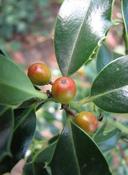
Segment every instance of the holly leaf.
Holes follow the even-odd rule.
[[[30,145],[35,132],[36,124],[36,117],[34,109],[31,107],[27,109],[18,109],[14,111],[15,117],[15,125],[13,137],[11,149],[13,155],[13,159],[15,159],[16,164],[20,159],[24,158],[24,156],[29,146]]]
[[[12,110],[10,109],[6,109],[6,110],[0,113],[0,162],[1,162],[3,158],[7,155],[11,155],[10,145],[11,145],[13,131],[14,121],[14,115]]]
[[[0,105],[0,116],[5,110],[6,112],[7,107],[3,105]]]
[[[6,169],[7,171],[10,165],[9,159],[12,154],[11,153],[11,143],[13,134],[14,120],[14,114],[12,109],[3,108],[5,109],[1,112],[0,113],[0,174],[4,173],[5,171],[6,173]]]
[[[82,130],[77,126],[75,124],[68,120],[66,125],[58,141],[53,158],[50,164],[52,173],[52,175],[67,175],[71,174],[76,175],[100,175],[98,174],[110,175],[111,173],[104,157],[94,141]]]
[[[78,1],[70,0],[65,0],[62,5],[58,14],[57,19],[55,31],[55,48],[58,64],[63,75],[70,75],[77,71],[84,63],[89,61],[90,57],[98,46],[98,42],[104,38],[107,32],[111,26],[111,13],[113,0],[87,0],[89,1],[82,0]]]
[[[10,160],[10,156],[7,156],[3,158],[1,162],[0,160],[0,174],[3,175],[5,173],[10,171],[12,166]]]
[[[12,62],[12,60],[7,57],[0,55],[0,98],[0,104],[13,105],[18,105],[23,102],[29,99],[34,98],[39,98],[43,99],[47,98],[46,95],[36,90],[35,89],[29,79],[21,69],[19,66]]]
[[[123,56],[113,61],[109,64],[102,70],[94,81],[91,90],[91,97],[94,103],[99,107],[106,111],[118,113],[127,113],[128,111],[128,75],[127,77],[128,71],[128,56]]]
[[[97,59],[96,63],[97,71],[99,72],[108,64],[115,59],[121,57],[121,55],[117,53],[112,52],[104,43],[99,50],[97,55]]]
[[[28,148],[31,143],[35,131],[36,123],[36,118],[35,113],[32,107],[27,109],[17,109],[14,111],[15,121],[14,119],[15,123],[13,130],[13,135],[10,147],[9,147],[11,154],[10,156],[7,156],[1,161],[0,166],[0,173],[2,173],[9,172],[17,162],[23,158],[24,158],[26,152]]]
[[[31,158],[26,164],[24,168],[24,175],[30,175],[28,174],[35,175],[49,175],[49,172],[48,172],[50,168],[48,168],[48,165],[52,158],[55,150],[56,144],[56,142],[55,142],[51,144],[47,147],[47,148],[38,152],[34,158],[33,157],[31,161]]]
[[[110,128],[110,123],[107,122],[107,121],[97,130],[96,134],[93,137],[93,138],[102,151],[105,152],[110,150],[114,148],[115,148],[115,147],[117,144],[121,136],[121,133],[119,129],[115,128],[113,128],[113,125],[111,130],[107,130],[108,128],[108,124]]]

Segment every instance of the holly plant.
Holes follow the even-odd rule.
[[[121,5],[122,19],[112,19],[112,13],[115,3],[111,0],[64,0],[57,16],[55,28],[54,42],[56,58],[61,74],[57,77],[53,77],[53,71],[43,62],[38,62],[30,65],[26,73],[20,66],[15,64],[5,51],[0,50],[0,175],[10,171],[21,159],[25,159],[25,165],[23,169],[23,175],[112,175],[112,159],[109,153],[112,149],[118,147],[118,143],[125,143],[127,146],[127,136],[128,132],[126,116],[122,113],[128,113],[128,20],[128,0],[121,0]],[[53,109],[51,113],[50,121],[54,115],[57,105],[62,116],[62,127],[58,133],[54,133],[51,138],[44,143],[41,135],[37,135],[35,131],[39,123],[38,116],[41,110],[45,110],[46,108]],[[106,44],[107,32],[116,25],[121,24],[124,28],[122,38],[125,44],[125,54],[121,55],[114,52]],[[90,67],[89,77],[87,74],[82,75],[79,69],[82,67],[87,72],[88,67]],[[122,145],[120,145],[122,160],[125,161],[125,157],[122,151]],[[88,78],[89,86],[85,86],[86,79]],[[39,138],[40,144],[34,141],[35,138]],[[51,86],[49,90],[46,85]],[[45,115],[47,117],[48,111]]]

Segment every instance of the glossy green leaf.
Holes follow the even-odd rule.
[[[128,1],[126,0],[121,0],[121,2],[122,14],[124,23],[125,31],[125,38],[127,47],[128,47]],[[128,49],[128,48],[127,48],[127,49]]]
[[[3,174],[10,171],[11,169],[12,166],[13,168],[12,162],[10,160],[10,156],[6,156],[0,163],[0,175],[4,175]]]
[[[69,174],[76,175],[103,175],[101,174],[107,175],[111,175],[111,173],[105,159],[97,146],[91,138],[82,130],[73,123],[69,121],[67,121],[67,123],[58,141],[54,155],[50,165],[51,165],[52,175],[71,175]]]
[[[15,117],[15,125],[13,137],[12,142],[11,151],[13,155],[13,162],[17,162],[24,157],[25,154],[28,148],[31,143],[32,139],[33,138],[36,126],[36,118],[34,109],[30,108],[26,109],[18,109],[14,111]]]
[[[4,156],[5,157],[7,155],[11,155],[11,151],[10,148],[12,137],[14,122],[14,118],[13,111],[10,109],[5,110],[3,113],[0,113],[0,163]]]
[[[25,74],[21,69],[8,58],[4,56],[0,55],[0,104],[15,105],[19,104],[26,100],[33,98],[46,98],[46,94],[45,96],[43,93],[36,91],[28,77]]]
[[[82,65],[83,64],[89,60],[89,58],[93,53],[93,52],[97,47],[99,41],[104,38],[106,33],[110,27],[111,25],[111,15],[112,1],[114,0],[87,0],[89,1],[83,0],[65,0],[60,9],[57,19],[56,27],[55,32],[55,48],[57,60],[61,71],[64,75],[70,75],[79,69]]]
[[[92,86],[91,93],[92,99],[96,105],[105,110],[110,112],[121,113],[127,113],[128,111],[128,69],[128,56],[123,56],[113,61],[104,68],[99,74],[95,80]]]
[[[105,67],[108,63],[121,56],[120,54],[114,53],[104,44],[103,44],[99,50],[98,54],[97,55],[97,60],[96,64],[97,70],[99,73],[101,71],[103,67]]]
[[[1,161],[0,166],[0,173],[4,173],[10,171],[15,164],[24,157],[26,152],[28,148],[31,143],[35,131],[36,123],[36,118],[35,113],[32,108],[28,108],[30,109],[18,109],[14,111],[15,116],[13,132],[13,135],[10,147],[9,147],[11,154],[10,156],[7,156]]]
[[[95,141],[98,145],[102,151],[108,151],[114,148],[115,148],[115,147],[117,144],[121,136],[121,132],[116,128],[110,129],[112,130],[107,131],[108,125],[107,127],[107,122],[105,122],[98,130],[94,136],[95,137],[93,137]]]
[[[51,144],[46,148],[47,149],[42,150],[36,154],[36,156],[32,159],[34,160],[29,160],[26,164],[24,168],[24,175],[49,175],[48,171],[48,167],[47,166],[51,160],[53,156],[55,150],[56,144],[56,142],[55,142]]]
[[[7,108],[6,106],[2,105],[0,105],[0,116],[2,112],[3,113]]]
[[[52,175],[48,173],[46,169],[43,165],[42,163],[38,163],[37,165],[35,164],[36,165],[29,164],[26,166],[25,167],[23,175],[31,175],[29,174],[34,175]]]

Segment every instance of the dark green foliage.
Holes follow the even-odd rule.
[[[66,75],[70,75],[77,71],[84,63],[89,61],[89,59],[97,47],[98,42],[103,39],[107,31],[108,31],[112,24],[111,23],[111,16],[112,0],[105,0],[107,1],[101,0],[93,0],[86,2],[83,0],[79,3],[79,1],[78,1],[70,0],[71,1],[65,0],[62,6],[58,15],[57,20],[55,34],[55,47],[57,59],[62,74]],[[66,12],[66,8],[68,8],[68,12]]]
[[[31,143],[32,139],[34,135],[36,124],[36,120],[35,113],[33,108],[29,108],[27,109],[17,109],[13,111],[11,110],[10,109],[1,114],[0,119],[1,130],[0,135],[0,141],[1,139],[0,146],[0,155],[1,153],[0,160],[0,174],[11,170],[16,163],[23,158],[24,158],[26,152],[28,148]]]
[[[85,69],[84,76],[74,76],[78,85],[78,91],[76,99],[68,105],[56,104],[49,91],[45,92],[37,87],[35,88],[32,83],[23,71],[8,57],[6,53],[0,50],[0,175],[10,171],[17,162],[26,156],[27,150],[30,154],[24,168],[23,175],[110,175],[114,173],[111,171],[112,157],[108,152],[116,147],[116,153],[120,151],[121,156],[119,156],[124,168],[126,159],[123,151],[127,150],[127,137],[128,133],[127,122],[118,121],[117,114],[111,114],[111,112],[120,113],[128,113],[128,55],[121,57],[112,51],[104,45],[102,41],[105,37],[112,24],[111,17],[113,0],[83,0],[79,1],[69,0],[65,0],[57,17],[57,21],[55,31],[55,49],[59,66],[63,75],[70,75],[74,73],[83,65]],[[0,9],[1,7],[0,18],[0,34],[4,37],[9,39],[13,34],[13,32],[22,33],[29,31],[29,26],[36,18],[36,13],[35,8],[39,5],[47,4],[47,0],[38,0],[40,1],[33,0],[30,2],[23,0],[1,0]],[[93,112],[99,120],[99,125],[95,133],[88,134],[85,132],[74,123],[72,117],[75,117],[77,112],[84,111]],[[128,26],[126,21],[128,16],[127,11],[128,4],[126,0],[122,0],[122,10],[124,26],[125,45],[126,53],[128,48],[127,39],[127,30]],[[127,174],[127,168],[122,172],[120,171],[122,175]],[[51,139],[46,138],[43,131],[46,131],[45,135]],[[119,141],[124,143],[120,146]],[[91,62],[97,55],[97,58]]]
[[[32,0],[31,3],[30,2],[28,6],[28,1],[24,0],[21,1],[17,0],[2,0],[0,3],[0,28],[1,28],[0,32],[0,36],[4,37],[2,38],[10,39],[14,33],[25,33],[29,31],[30,27],[29,28],[30,23],[32,23],[36,16],[35,8],[36,2],[35,4],[35,0]]]

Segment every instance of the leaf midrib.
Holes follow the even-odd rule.
[[[25,90],[29,88],[22,89],[24,88],[22,88],[16,87],[11,84],[8,84],[4,82],[0,79],[0,84],[5,85],[3,86],[11,87],[13,89],[17,89],[15,90],[21,91],[27,94],[31,94],[29,95],[34,96],[33,93],[34,95],[34,90],[36,92],[33,88],[33,91],[30,91],[30,88],[29,91]]]
[[[71,138],[70,136],[73,148],[73,150],[75,158],[78,171],[79,174],[77,175],[81,175],[79,162],[77,156],[76,150],[73,138],[72,130],[71,126],[71,122],[70,125]]]
[[[110,90],[106,92],[101,93],[101,94],[96,95],[89,97],[92,98],[94,100],[101,97],[115,92],[122,89],[123,88],[127,86],[128,86],[128,85],[123,86],[118,88],[113,89],[115,90]]]

